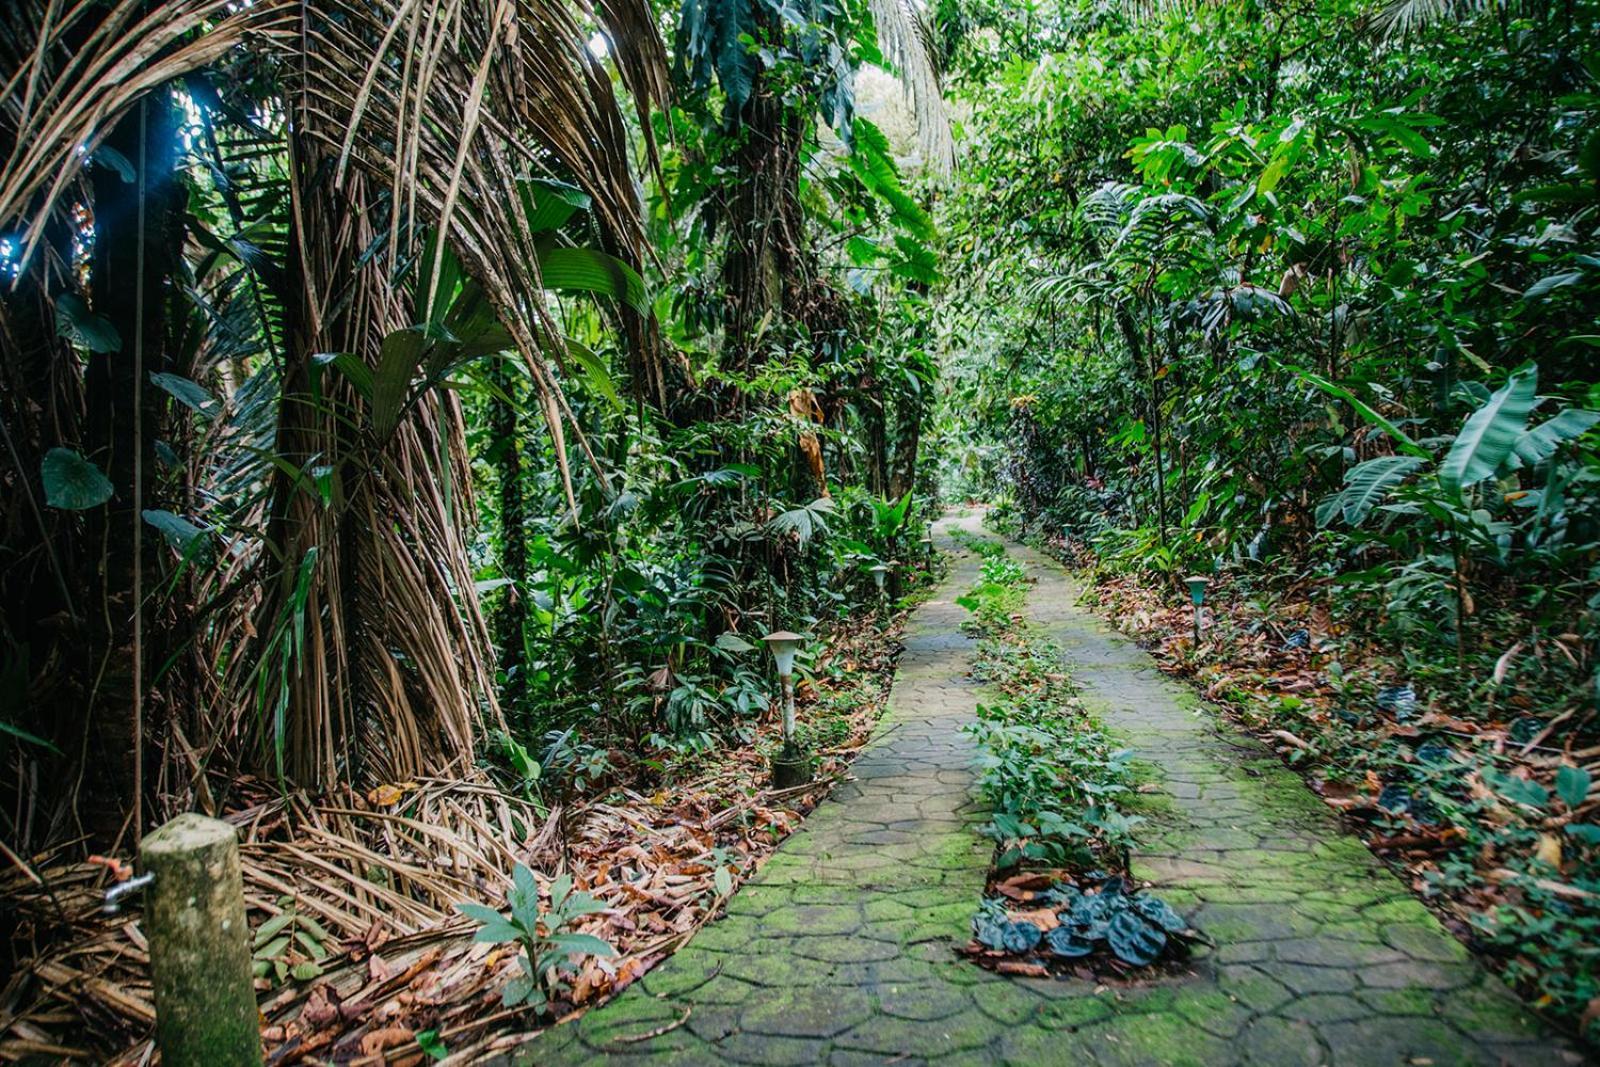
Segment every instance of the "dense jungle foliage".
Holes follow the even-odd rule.
[[[1066,11],[1028,37],[1037,56],[978,55],[971,154],[944,223],[952,254],[973,265],[944,328],[964,354],[953,361],[951,389],[965,398],[946,462],[975,486],[1009,484],[1021,513],[1097,541],[1104,558],[1176,575],[1222,560],[1291,560],[1343,576],[1353,606],[1376,607],[1418,659],[1450,667],[1505,651],[1504,634],[1587,632],[1596,503],[1592,481],[1595,366],[1593,229],[1600,146],[1593,127],[1596,70],[1586,5],[1553,5],[1521,19],[1501,4],[1475,17],[1430,19],[1363,21],[1361,6],[1286,7],[1255,23],[1213,8],[1173,21],[1135,21],[1100,7]],[[1552,672],[1541,684],[1580,699],[1593,683],[1587,666],[1531,655],[1514,666]]]
[[[1181,576],[1212,575],[1240,639],[1310,640],[1322,702],[1290,693],[1250,704],[1257,726],[1292,732],[1306,747],[1291,754],[1334,789],[1372,791],[1381,835],[1435,838],[1427,858],[1410,861],[1419,890],[1454,903],[1470,936],[1491,947],[1543,1003],[1588,1020],[1596,1013],[1600,838],[1590,794],[1599,742],[1600,597],[1600,261],[1595,258],[1600,186],[1595,4],[1316,4],[1192,6],[1147,18],[1110,4],[968,10],[950,47],[964,131],[960,178],[938,212],[948,285],[938,308],[948,402],[936,431],[945,485],[964,495],[1004,498],[1003,524],[1089,550],[1104,580],[1123,574],[1182,603]],[[1184,646],[1179,669],[1195,671],[1205,652]]]
[[[1355,710],[1309,741],[1327,763],[1407,795],[1384,825],[1455,827],[1417,876],[1419,890],[1452,900],[1532,996],[1575,1022],[1600,1012],[1600,821],[1589,793],[1600,746],[1600,49],[1600,2],[1503,0],[671,0],[181,0],[17,1],[0,12],[0,745],[5,784],[0,836],[9,860],[112,849],[182,810],[226,811],[252,789],[327,799],[434,777],[481,779],[542,808],[609,783],[639,784],[752,743],[776,696],[761,636],[783,628],[808,634],[803,675],[830,634],[912,590],[926,521],[946,501],[995,500],[1000,519],[1165,597],[1199,571],[1270,621],[1287,604],[1311,602],[1321,678],[1353,709],[1385,685],[1460,727],[1397,737]],[[1449,741],[1444,773],[1418,747]]]
[[[809,628],[877,598],[869,567],[913,554],[917,442],[934,380],[923,309],[934,275],[930,216],[911,194],[890,141],[855,105],[854,73],[895,48],[931,152],[949,154],[949,129],[911,13],[878,25],[864,6],[694,3],[661,18],[647,5],[607,5],[601,21],[538,2],[434,27],[429,5],[266,3],[240,8],[197,2],[87,6],[57,20],[48,5],[20,4],[6,13],[5,374],[4,728],[9,768],[30,785],[7,812],[6,839],[22,853],[84,832],[111,835],[144,804],[181,811],[226,768],[310,789],[375,785],[478,760],[525,780],[558,762],[569,777],[616,741],[639,759],[712,746],[765,712],[772,683],[753,642],[767,630]],[[405,66],[409,37],[440,31],[429,64]],[[879,96],[902,109],[901,89],[880,74]],[[915,120],[901,152],[920,160]],[[528,95],[529,78],[561,84]]]

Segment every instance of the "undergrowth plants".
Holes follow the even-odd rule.
[[[961,545],[981,556],[980,581],[969,593],[957,598],[956,602],[972,613],[973,617],[962,624],[962,630],[970,636],[982,636],[1007,632],[1015,627],[1022,610],[1029,581],[1022,567],[1007,555],[1001,542],[957,530],[954,537]]]
[[[555,999],[568,989],[569,978],[576,972],[573,956],[613,957],[616,953],[609,941],[575,930],[577,919],[606,910],[606,906],[587,893],[576,889],[571,874],[559,875],[550,885],[548,908],[541,909],[537,881],[529,868],[518,862],[513,871],[513,885],[508,894],[509,917],[493,908],[473,903],[458,903],[457,911],[481,924],[473,939],[493,944],[514,943],[522,950],[517,957],[519,973],[503,988],[502,1002],[505,1007],[531,1006],[537,1015],[549,1012]]]
[[[1027,912],[1012,913],[1017,901],[998,894],[986,896],[973,920],[974,942],[967,952],[980,962],[1049,970],[1082,965],[1094,956],[1119,968],[1143,967],[1186,950],[1188,923],[1160,898],[1138,892],[1119,872],[1126,872],[1135,830],[1144,819],[1123,809],[1122,803],[1133,791],[1132,753],[1120,747],[1076,697],[1058,647],[1028,626],[1020,613],[1029,578],[999,542],[972,538],[967,543],[984,557],[979,585],[957,601],[975,614],[969,628],[981,636],[972,675],[993,694],[977,706],[977,720],[966,728],[978,743],[979,787],[993,814],[981,831],[996,842],[993,879],[1042,880],[1046,888],[1022,891],[1037,905]]]
[[[994,812],[982,831],[997,842],[996,868],[1004,870],[1023,863],[1123,867],[1138,817],[1117,810],[1116,800],[1129,791],[1130,751],[1117,749],[1109,736],[1078,700],[1063,668],[1060,650],[1026,624],[1021,613],[1030,580],[1022,566],[1007,554],[1002,542],[968,535],[961,540],[983,557],[980,583],[956,601],[974,614],[967,628],[981,636],[972,673],[993,695],[977,707],[977,720],[966,728],[979,744],[980,787]]]
[[[1214,701],[1273,746],[1420,895],[1536,1006],[1594,1036],[1594,1005],[1600,996],[1600,798],[1583,751],[1551,744],[1551,723],[1517,694],[1492,686],[1478,702],[1465,702],[1418,671],[1406,650],[1388,650],[1339,625],[1319,625],[1311,604],[1262,578],[1228,575],[1209,622],[1203,654],[1195,655],[1188,634],[1188,612],[1163,589],[1100,566],[1092,604],[1150,645],[1166,669],[1188,676]]]
[[[977,720],[968,729],[980,745],[980,785],[994,812],[983,830],[997,842],[996,869],[1005,870],[1025,863],[1086,868],[1108,865],[1124,869],[1134,829],[1142,819],[1119,810],[1118,799],[1130,793],[1130,751],[1116,748],[1111,738],[1074,698],[1070,682],[1060,671],[1060,654],[1055,645],[1019,628],[1012,634],[982,640],[973,674],[998,695],[978,705]]]

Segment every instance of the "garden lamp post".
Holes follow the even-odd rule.
[[[1194,612],[1194,638],[1197,649],[1201,639],[1201,611],[1210,582],[1209,578],[1196,575],[1185,578],[1184,581],[1188,589]]]
[[[886,564],[877,564],[869,568],[877,590],[881,608],[887,613],[887,596],[886,579],[890,569]]]
[[[795,704],[793,678],[794,660],[803,640],[799,634],[784,630],[768,633],[762,638],[773,654],[780,679],[783,694],[782,745],[780,752],[772,758],[771,766],[775,788],[784,789],[803,784],[810,780],[809,760],[801,751],[795,739]]]
[[[920,541],[926,563],[930,568],[933,561],[933,539],[930,532],[924,534]]]

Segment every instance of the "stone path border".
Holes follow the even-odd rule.
[[[969,677],[974,644],[958,631],[967,614],[953,599],[976,584],[979,560],[949,539],[952,528],[981,532],[971,515],[942,520],[935,536],[954,561],[936,596],[913,613],[885,719],[852,774],[729,902],[728,914],[608,1005],[548,1032],[518,1053],[518,1063],[832,1064],[1354,1065],[1565,1064],[1583,1060],[1540,1026],[1269,752],[1201,707],[1189,691],[1161,676],[1148,656],[1079,607],[1076,586],[1055,564],[1025,548],[1010,548],[1037,581],[1027,601],[1031,617],[1062,649],[1086,701],[1151,765],[1160,785],[1133,867],[1216,942],[1185,975],[1129,986],[995,976],[956,957],[984,883],[991,845],[975,832],[984,815],[974,800],[972,740],[962,731],[982,693]]]

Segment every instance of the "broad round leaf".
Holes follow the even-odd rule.
[[[48,505],[67,510],[84,510],[102,505],[112,497],[115,489],[99,468],[75,451],[59,447],[50,450],[41,461],[41,477]]]
[[[173,512],[162,509],[148,509],[141,512],[144,521],[154,527],[162,533],[170,545],[184,553],[205,536],[205,530]]]
[[[215,415],[219,407],[217,400],[204,388],[189,378],[169,373],[151,373],[149,377],[151,382],[194,411],[207,417]]]
[[[1131,910],[1120,912],[1111,922],[1107,939],[1114,953],[1122,960],[1136,966],[1145,966],[1155,961],[1165,946],[1167,938],[1163,931],[1147,922]]]
[[[57,296],[55,303],[57,333],[71,343],[97,353],[112,353],[120,351],[122,344],[119,334],[109,320],[91,311],[85,301],[75,293],[67,292]]]
[[[1132,899],[1132,908],[1141,917],[1149,922],[1170,932],[1180,932],[1188,928],[1188,922],[1165,901],[1158,897],[1147,894],[1140,894]]]
[[[1003,946],[1005,950],[1015,953],[1027,952],[1040,944],[1041,932],[1038,927],[1031,923],[1022,921],[1015,921],[1007,924],[1003,934]]]
[[[1049,951],[1058,957],[1075,958],[1089,955],[1094,947],[1091,941],[1081,937],[1070,927],[1060,926],[1053,929],[1046,934],[1044,940]]]

